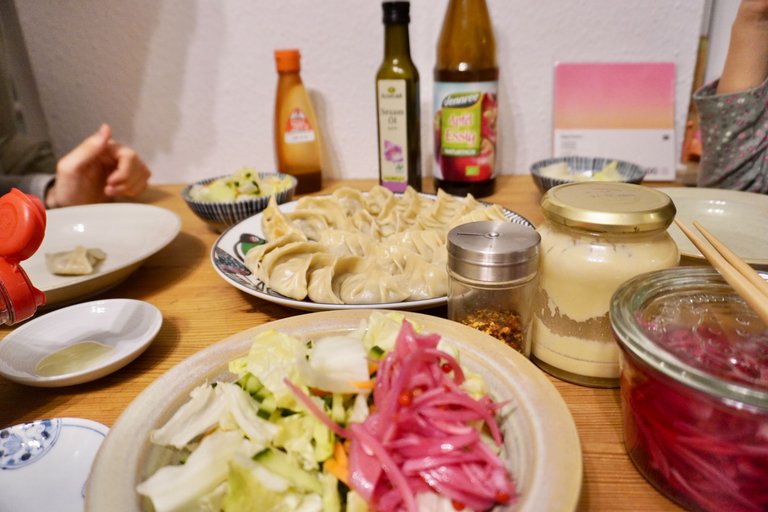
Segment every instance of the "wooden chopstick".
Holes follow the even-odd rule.
[[[747,277],[753,274],[762,281],[761,277],[750,267],[731,251],[726,248],[734,260],[744,265],[733,266],[720,252],[712,247],[725,248],[724,244],[715,238],[711,233],[702,231],[708,241],[710,237],[717,242],[709,246],[679,220],[675,219],[675,223],[711,264],[768,326],[768,292],[754,281],[754,277]],[[694,225],[699,224],[694,221]],[[701,229],[698,225],[696,229]]]
[[[768,282],[764,279],[749,265],[706,229],[697,221],[693,221],[693,225],[722,256],[745,277],[750,281],[768,298]]]

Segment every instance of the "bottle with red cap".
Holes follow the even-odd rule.
[[[16,189],[0,197],[0,323],[11,325],[33,316],[38,307],[45,304],[45,295],[32,284],[20,263],[30,257],[39,247],[44,237],[46,222],[46,215],[44,205],[37,197],[25,194]]]
[[[276,67],[279,75],[277,87],[274,122],[274,132],[277,168],[281,172],[295,176],[298,181],[296,192],[301,193],[315,192],[321,189],[322,183],[320,134],[316,116],[300,75],[300,51],[295,49],[275,50]]]

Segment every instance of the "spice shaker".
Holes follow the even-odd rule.
[[[542,199],[541,206],[545,221],[536,228],[541,236],[541,264],[533,324],[531,360],[549,373],[564,380],[593,387],[619,387],[619,350],[611,329],[608,313],[611,296],[622,283],[638,274],[678,266],[680,252],[667,230],[677,211],[669,196],[651,188],[625,183],[577,182],[550,188]]]
[[[532,316],[532,305],[536,290],[536,278],[538,269],[540,235],[530,227],[502,221],[479,221],[456,226],[448,234],[447,243],[449,284],[448,293],[448,318],[474,328],[499,339],[528,358],[530,352],[530,328]]]

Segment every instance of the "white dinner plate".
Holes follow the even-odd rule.
[[[134,271],[149,257],[168,245],[179,233],[181,225],[178,215],[166,209],[150,205],[127,203],[104,203],[47,210],[47,222],[45,236],[40,247],[33,256],[21,264],[34,286],[46,294],[45,309],[89,298],[118,284]],[[72,250],[79,245],[88,248],[97,248],[106,252],[106,259],[97,266],[93,274],[82,276],[63,276],[51,274],[46,266],[46,254]]]
[[[214,269],[227,283],[249,294],[271,302],[301,310],[310,311],[346,310],[376,308],[388,309],[417,310],[441,306],[447,303],[447,296],[416,300],[375,304],[331,304],[314,302],[308,299],[298,300],[284,296],[271,289],[244,265],[244,256],[249,246],[258,245],[267,242],[261,226],[263,213],[259,213],[230,227],[219,237],[212,247],[210,256]],[[504,213],[510,221],[533,228],[533,224],[519,214],[504,208]],[[283,213],[291,212],[296,209],[297,201],[292,201],[278,206]],[[435,194],[420,194],[424,197],[436,198]]]
[[[157,334],[162,324],[162,314],[156,307],[146,302],[130,299],[107,299],[78,304],[46,313],[14,329],[0,343],[0,375],[15,382],[38,387],[59,387],[87,382],[109,374],[131,362],[145,350]],[[40,362],[52,354],[87,341],[94,341],[106,347],[98,359],[94,359],[73,371],[48,376],[48,372],[40,373]]]
[[[576,508],[582,483],[582,462],[580,442],[573,419],[563,399],[543,372],[522,355],[494,338],[461,324],[421,313],[403,312],[404,316],[428,332],[437,333],[459,350],[462,366],[482,374],[495,400],[510,400],[515,405],[501,424],[507,454],[505,460],[513,476],[519,495],[515,511],[570,511]],[[143,391],[126,409],[113,426],[96,458],[86,492],[86,512],[131,512],[150,509],[135,490],[137,484],[169,461],[169,450],[149,443],[150,431],[163,425],[181,405],[188,401],[192,389],[206,382],[235,380],[235,376],[228,371],[229,361],[247,354],[255,335],[271,328],[306,340],[332,334],[346,333],[358,328],[361,322],[370,316],[372,310],[319,312],[299,315],[261,325],[234,335],[190,357],[163,375]]]
[[[692,223],[697,221],[744,260],[753,265],[768,266],[768,195],[723,189],[703,188],[672,187],[658,189],[671,197],[677,209],[676,218],[698,234]],[[705,262],[705,258],[674,223],[668,230],[677,244],[682,256]]]
[[[0,512],[37,512],[46,511],[69,512],[82,512],[85,487],[94,457],[109,429],[100,423],[81,418],[56,418],[28,422],[0,429]]]

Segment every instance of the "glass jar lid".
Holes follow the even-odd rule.
[[[622,348],[657,372],[685,386],[728,401],[735,401],[768,410],[768,328],[714,269],[707,267],[678,267],[640,275],[622,284],[612,298],[609,313],[611,325]]]
[[[549,189],[542,198],[541,205],[544,215],[548,220],[563,225],[589,231],[621,233],[645,232],[666,229],[674,219],[676,212],[675,205],[669,196],[655,189],[633,184],[612,182],[580,182],[561,185]]]
[[[538,266],[540,235],[532,228],[515,223],[499,221],[478,221],[457,226],[450,230],[447,237],[448,269],[468,279],[487,282],[510,281],[528,277],[536,273]]]

